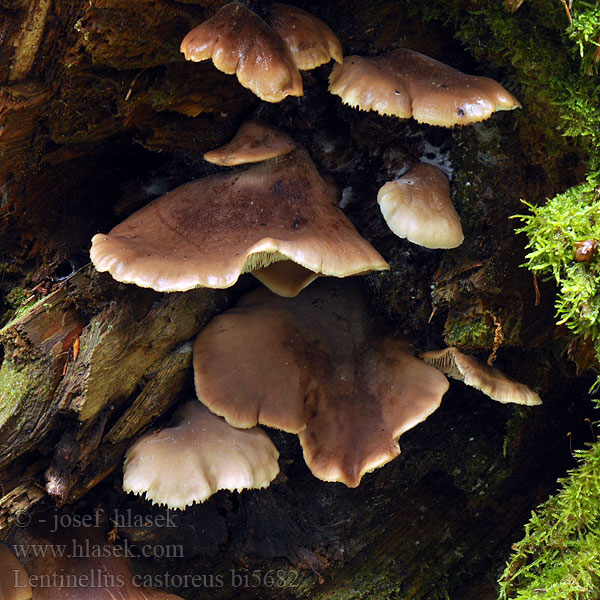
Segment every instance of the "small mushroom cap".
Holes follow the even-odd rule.
[[[123,546],[112,548],[105,538],[101,527],[58,527],[56,532],[50,525],[53,519],[48,519],[44,522],[34,523],[25,528],[17,528],[11,532],[12,542],[24,549],[26,554],[21,559],[26,569],[33,588],[35,600],[183,600],[180,596],[140,586],[140,580],[135,577],[126,550]],[[62,556],[53,550],[58,548],[66,549]],[[39,552],[39,548],[45,548],[47,552]]]
[[[473,357],[465,354],[452,347],[441,350],[426,352],[420,355],[423,360],[447,375],[481,391],[492,399],[502,403],[512,403],[532,406],[541,404],[542,402],[538,394],[525,385],[512,380],[499,370],[485,364]]]
[[[184,184],[136,212],[106,235],[98,234],[92,239],[91,258],[98,271],[109,271],[116,280],[162,291],[183,291],[197,287],[225,288],[232,286],[243,272],[255,272],[260,279],[260,269],[281,261],[291,261],[305,268],[306,279],[298,283],[298,269],[291,267],[296,288],[302,288],[319,275],[342,277],[390,268],[384,259],[361,237],[341,211],[333,204],[328,189],[305,151],[299,149],[276,160],[259,163],[241,172],[220,174]],[[277,293],[288,294],[288,281],[284,281],[280,291],[276,280],[267,273],[268,285]]]
[[[31,600],[33,592],[28,579],[28,575],[24,567],[9,549],[0,543],[0,600]]]
[[[429,248],[455,248],[463,242],[464,237],[460,220],[450,198],[448,178],[438,168],[430,164],[418,163],[410,168],[404,175],[397,180],[386,183],[380,188],[377,198],[383,216],[390,229],[397,235],[419,245]]]
[[[182,41],[180,49],[186,59],[195,62],[212,59],[216,68],[227,74],[236,74],[241,85],[249,89],[262,100],[269,102],[279,102],[289,95],[296,96],[303,96],[302,78],[287,47],[277,33],[256,14],[238,2],[232,2],[222,7],[214,16],[191,30]]]
[[[243,164],[259,162],[287,154],[293,150],[296,146],[295,142],[280,130],[255,121],[251,121],[243,124],[231,141],[223,146],[204,154],[204,159],[210,163],[225,166],[235,166]]]
[[[267,487],[279,472],[278,458],[279,453],[265,432],[258,428],[244,430],[233,427],[220,417],[216,416],[200,403],[195,400],[184,405],[178,415],[178,421],[176,425],[142,436],[128,449],[124,470],[123,490],[147,497],[153,503],[166,505],[171,508],[182,509],[197,502],[202,502],[218,491],[224,489],[234,491]]]
[[[472,123],[487,119],[496,111],[516,109],[521,106],[517,99],[493,79],[468,75],[418,52],[402,48],[374,58],[364,58],[356,56],[346,57],[343,65],[336,65],[330,76],[330,92],[341,97],[344,103],[365,110],[372,110],[384,115],[396,116],[402,118],[414,117],[418,122],[447,127]]]
[[[359,281],[322,279],[292,299],[282,299],[261,288],[244,296],[234,308],[214,318],[198,336],[194,345],[194,367],[196,391],[200,400],[234,426],[248,428],[258,423],[298,434],[307,465],[316,476],[327,481],[340,481],[351,487],[357,486],[365,473],[384,464],[399,454],[398,436],[428,417],[439,405],[449,383],[442,374],[410,354],[406,341],[389,339],[373,324]]]
[[[274,3],[270,10],[269,23],[280,36],[287,46],[298,69],[303,70],[310,70],[328,62],[333,58],[338,63],[343,63],[343,51],[339,40],[335,34],[322,20],[299,8],[286,4]]]

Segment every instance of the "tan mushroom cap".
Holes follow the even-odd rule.
[[[128,549],[118,542],[114,547],[106,541],[102,527],[58,527],[57,531],[53,531],[55,521],[51,518],[44,523],[35,523],[25,528],[17,528],[11,533],[12,542],[25,549],[25,554],[21,559],[27,571],[34,593],[35,600],[183,600],[180,596],[141,586],[144,578],[135,576],[128,555]],[[63,556],[49,549],[61,547],[67,549]],[[38,551],[40,547],[48,551],[43,553]]]
[[[234,308],[214,318],[197,338],[194,347],[194,367],[196,391],[200,400],[234,426],[248,428],[259,423],[299,435],[307,465],[317,477],[326,481],[340,481],[351,487],[358,486],[363,475],[396,457],[401,452],[397,440],[401,434],[425,419],[437,409],[449,383],[441,373],[410,354],[406,341],[389,339],[374,325],[359,280],[322,279],[292,299],[282,299],[261,288],[244,296]]]
[[[357,56],[346,57],[343,64],[335,66],[330,77],[330,92],[341,97],[344,103],[365,110],[373,110],[380,114],[405,118],[414,117],[418,122],[447,127],[472,123],[488,119],[494,111],[511,110],[521,106],[517,99],[498,83],[489,78],[468,75],[418,52],[403,48],[372,58],[365,58]]]
[[[541,404],[542,402],[538,394],[525,385],[512,380],[500,371],[481,362],[475,358],[465,354],[452,346],[442,350],[426,352],[420,355],[423,360],[447,375],[481,391],[492,399],[502,403],[512,403],[532,406]]]
[[[383,216],[390,229],[398,236],[419,245],[429,248],[455,248],[463,242],[464,237],[460,220],[450,198],[449,183],[443,172],[432,164],[418,163],[410,168],[406,173],[397,180],[386,183],[380,188],[377,198]]]
[[[255,121],[250,121],[242,125],[232,140],[225,145],[204,154],[204,159],[210,163],[225,166],[235,166],[243,164],[259,162],[287,154],[296,147],[296,143],[288,136],[278,129]]]
[[[276,32],[256,14],[238,2],[232,2],[222,7],[214,16],[191,30],[182,41],[180,49],[186,59],[195,62],[211,59],[216,68],[227,74],[236,74],[241,85],[249,89],[261,99],[268,102],[279,102],[289,95],[296,96],[303,96],[302,78],[286,45]]]
[[[328,189],[304,150],[298,149],[276,160],[259,163],[244,171],[216,175],[184,184],[136,212],[106,235],[98,234],[92,239],[91,258],[98,271],[109,271],[116,280],[162,291],[183,291],[198,287],[224,288],[232,286],[243,272],[252,272],[261,280],[261,268],[284,260],[291,268],[294,286],[291,295],[285,277],[281,286],[267,269],[264,282],[276,293],[292,296],[319,275],[342,277],[390,268],[384,259],[359,235],[350,222],[332,202]],[[285,274],[285,264],[277,268]]]
[[[274,3],[271,7],[268,20],[270,24],[283,40],[287,46],[298,69],[303,70],[310,70],[328,62],[332,59],[341,64],[343,60],[343,53],[340,41],[335,34],[322,20],[303,10],[291,5],[279,3]]]
[[[0,543],[0,600],[31,600],[33,592],[28,579],[28,574],[23,566],[11,551],[7,547]]]
[[[154,504],[164,504],[171,508],[182,509],[197,502],[201,503],[219,490],[239,491],[267,487],[279,472],[279,453],[265,432],[259,428],[236,429],[195,400],[184,405],[178,414],[177,423],[173,426],[146,434],[135,442],[128,450],[124,468],[123,490],[144,496]]]

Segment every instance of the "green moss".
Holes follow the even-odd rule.
[[[47,296],[40,296],[38,300],[25,304],[24,303],[17,307],[16,312],[10,314],[10,320],[0,328],[0,336],[28,313],[42,304],[48,310],[52,308],[52,304],[47,302]]]
[[[576,452],[581,465],[569,478],[562,481],[563,487],[559,493],[551,498],[536,511],[527,525],[524,539],[513,546],[514,554],[500,580],[501,598],[519,600],[556,600],[560,599],[579,600],[596,600],[600,595],[600,442],[596,442],[589,450]]]
[[[17,412],[19,405],[25,406],[29,400],[40,400],[40,389],[45,393],[49,388],[49,384],[46,383],[44,377],[40,378],[40,375],[35,368],[21,368],[12,363],[11,361],[5,360],[0,369],[0,428]],[[35,385],[41,381],[42,383],[41,388]]]
[[[600,194],[597,187],[600,175],[589,176],[587,182],[558,195],[543,206],[537,207],[529,204],[530,214],[517,216],[525,224],[518,231],[527,234],[529,240],[526,266],[541,277],[554,280],[558,287],[556,306],[558,323],[565,325],[575,333],[591,336],[596,346],[600,344],[600,260],[597,254],[588,262],[577,262],[574,255],[575,243],[600,238]]]
[[[494,335],[494,327],[489,325],[493,322],[487,319],[485,314],[480,314],[470,318],[466,318],[465,315],[457,314],[455,320],[450,315],[446,323],[444,335],[447,345],[465,348],[489,348],[493,345]]]

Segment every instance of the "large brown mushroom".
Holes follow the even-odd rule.
[[[235,427],[250,428],[259,423],[299,435],[307,465],[316,476],[327,481],[340,481],[351,487],[357,486],[364,474],[388,462],[401,452],[397,440],[401,434],[427,418],[439,405],[449,383],[443,375],[411,354],[405,340],[391,339],[373,322],[359,281],[323,279],[292,299],[282,299],[261,288],[243,297],[234,308],[214,318],[197,338],[194,347],[194,367],[196,391],[201,401]]]
[[[237,2],[232,2],[222,7],[214,16],[191,30],[182,41],[180,48],[186,59],[195,62],[211,59],[216,68],[228,74],[236,74],[241,85],[249,89],[260,98],[268,102],[279,102],[289,95],[301,97],[303,93],[302,78],[287,47],[279,35],[261,18],[243,5]]]
[[[265,432],[259,428],[236,429],[195,400],[183,406],[177,416],[176,424],[154,432],[147,433],[135,442],[128,450],[124,468],[123,490],[144,496],[154,504],[164,504],[171,508],[182,509],[196,502],[202,502],[219,490],[237,491],[267,487],[279,472],[278,459],[279,453]]]
[[[417,163],[398,179],[384,184],[378,193],[378,202],[386,223],[395,234],[416,244],[429,248],[454,248],[460,245],[464,239],[461,222],[450,198],[448,178],[434,165],[423,163]]]
[[[244,171],[215,175],[180,186],[132,215],[106,235],[98,234],[92,239],[91,258],[98,271],[109,271],[116,280],[162,291],[183,291],[198,287],[224,288],[232,286],[243,272],[251,272],[277,294],[293,296],[320,275],[341,277],[389,268],[386,262],[356,231],[350,222],[333,203],[328,189],[305,151],[299,149],[275,160],[258,163]]]
[[[499,370],[485,364],[473,357],[461,352],[456,348],[451,347],[441,350],[429,351],[419,355],[423,360],[438,369],[449,377],[456,379],[482,392],[492,399],[502,403],[514,403],[532,406],[541,404],[541,400],[538,394],[525,385],[511,379]]]
[[[373,58],[365,58],[358,56],[345,57],[343,65],[336,65],[331,73],[329,90],[342,98],[344,103],[363,110],[373,110],[380,114],[405,118],[414,117],[418,122],[447,127],[467,124],[488,119],[493,112],[518,108],[520,104],[514,96],[492,79],[468,75],[422,54],[405,48],[401,48]]]

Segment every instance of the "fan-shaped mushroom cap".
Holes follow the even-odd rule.
[[[10,550],[2,544],[0,544],[0,600],[31,600],[33,592],[28,580],[28,575],[23,566]]]
[[[464,239],[462,228],[459,217],[450,199],[448,179],[438,168],[430,164],[418,163],[410,168],[403,176],[382,186],[378,193],[378,202],[386,223],[395,234],[416,244],[429,248],[454,248],[460,245]]]
[[[202,502],[221,489],[237,491],[267,487],[279,472],[278,458],[279,453],[265,432],[258,428],[246,430],[235,428],[196,401],[191,401],[182,407],[175,425],[143,436],[132,445],[127,453],[124,469],[123,490],[145,496],[154,503],[182,509],[196,502]]]
[[[250,121],[242,125],[232,140],[225,145],[204,154],[204,159],[211,163],[223,166],[235,166],[243,164],[259,162],[287,154],[295,148],[296,144],[291,138],[281,131],[273,127],[254,121]]]
[[[343,52],[339,40],[333,31],[321,20],[307,12],[289,4],[275,3],[271,6],[268,20],[270,24],[283,40],[287,46],[298,69],[303,70],[310,70],[328,62],[333,58],[338,63],[343,63]]]
[[[61,527],[56,531],[51,530],[50,523],[33,523],[26,528],[16,528],[11,534],[13,542],[25,551],[21,559],[27,571],[35,600],[182,600],[180,596],[140,586],[141,580],[135,577],[127,553],[127,549],[122,546],[113,548],[104,538],[101,527]],[[62,556],[56,550],[62,548]],[[40,547],[46,551],[40,552]]]
[[[363,110],[373,110],[380,114],[407,118],[412,116],[419,122],[447,127],[472,123],[488,119],[494,111],[511,110],[521,106],[514,96],[492,79],[467,75],[438,61],[414,51],[402,48],[371,59],[357,56],[346,57],[342,65],[336,65],[331,73],[329,90],[342,98],[343,102]]]
[[[351,487],[358,486],[363,475],[399,455],[398,437],[404,432],[427,418],[439,405],[449,383],[443,375],[410,354],[406,341],[389,339],[374,325],[358,280],[324,280],[317,282],[294,299],[282,299],[261,288],[243,297],[234,308],[214,318],[197,338],[194,347],[194,367],[196,391],[200,400],[234,426],[248,428],[259,423],[299,435],[307,465],[316,476],[327,481],[340,481]]]
[[[249,89],[261,99],[268,102],[279,102],[289,95],[296,96],[303,96],[302,78],[287,47],[277,33],[256,14],[238,2],[232,2],[222,7],[214,16],[191,30],[182,41],[180,49],[186,59],[195,62],[212,59],[216,68],[228,74],[236,74],[241,85]]]
[[[510,379],[499,370],[483,363],[471,356],[465,354],[452,347],[441,350],[426,352],[420,355],[423,360],[447,375],[481,391],[492,399],[502,403],[513,403],[527,405],[538,405],[542,403],[540,397],[527,386]]]
[[[109,271],[116,280],[162,291],[183,291],[197,287],[225,288],[232,286],[243,272],[252,272],[262,281],[261,268],[283,261],[297,263],[291,266],[292,290],[285,277],[281,287],[267,268],[264,282],[277,293],[293,295],[320,275],[341,277],[389,268],[386,262],[356,231],[350,222],[332,202],[327,187],[304,150],[298,149],[276,160],[259,163],[242,172],[219,174],[182,185],[132,215],[106,235],[98,234],[92,239],[91,258],[98,271]],[[276,268],[286,274],[285,264]]]

